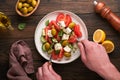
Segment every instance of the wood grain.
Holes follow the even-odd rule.
[[[62,9],[67,10],[73,12],[81,18],[84,22],[85,23],[88,30],[89,41],[90,40],[92,40],[93,32],[97,29],[99,28],[104,30],[105,31],[107,35],[107,39],[108,39],[112,40],[115,44],[115,49],[113,53],[109,55],[111,61],[120,71],[120,33],[119,33],[113,29],[109,23],[104,19],[99,16],[101,15],[99,15],[94,12],[94,8],[93,1],[95,0],[41,0],[41,2],[37,10],[30,17],[24,18],[18,15],[15,11],[15,5],[17,1],[18,0],[1,0],[0,3],[0,11],[3,12],[8,15],[9,18],[11,19],[12,25],[15,29],[13,32],[4,33],[0,33],[0,80],[7,80],[6,74],[9,67],[9,51],[12,44],[14,42],[21,39],[28,43],[33,53],[33,55],[35,71],[37,71],[37,68],[41,66],[46,60],[42,57],[40,55],[36,49],[35,47],[34,40],[34,34],[36,27],[38,23],[44,16],[50,12],[57,10],[61,10]],[[71,63],[62,65],[58,64],[53,64],[53,68],[54,68],[56,72],[62,76],[63,80],[103,80],[100,76],[93,72],[87,69],[81,61],[80,58]],[[118,0],[98,0],[105,2],[112,10],[114,12],[118,15],[120,16],[120,6],[119,8],[120,1]],[[19,23],[23,23],[22,22],[26,23],[26,27],[23,31],[19,31],[17,28]],[[35,75],[33,75],[30,77],[34,80],[36,80]]]

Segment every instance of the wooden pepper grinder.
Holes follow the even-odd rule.
[[[95,9],[96,12],[101,14],[102,17],[108,20],[108,22],[114,27],[112,28],[116,28],[114,29],[120,32],[120,19],[117,15],[112,12],[110,8],[103,3],[102,2],[98,2],[94,1]]]

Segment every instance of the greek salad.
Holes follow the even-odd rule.
[[[48,55],[52,55],[52,59],[56,60],[60,60],[64,57],[68,58],[66,59],[70,59],[70,58],[74,52],[76,48],[75,45],[77,41],[77,38],[81,38],[82,36],[81,30],[80,29],[80,25],[75,23],[72,19],[70,15],[69,14],[59,13],[56,18],[55,20],[48,20],[45,22],[45,26],[42,30],[42,34],[40,38],[42,43],[42,49],[45,53],[46,51]]]

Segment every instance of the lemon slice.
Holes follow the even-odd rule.
[[[105,32],[103,30],[99,29],[97,29],[93,34],[93,41],[99,43],[101,43],[105,40],[106,36]]]
[[[106,50],[107,53],[109,53],[113,52],[115,47],[113,42],[109,40],[105,40],[102,44]]]

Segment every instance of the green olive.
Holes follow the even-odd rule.
[[[51,31],[52,35],[55,36],[57,32],[55,28],[54,27]]]
[[[76,23],[72,22],[69,24],[69,28],[72,28],[70,29],[74,28],[75,24]]]
[[[47,41],[45,44],[45,49],[48,50],[49,50],[50,46],[50,45]]]
[[[27,3],[31,3],[33,1],[31,0],[27,0]]]
[[[22,2],[20,2],[17,4],[17,8],[20,9],[22,8]]]
[[[31,5],[28,9],[28,12],[30,12],[34,9],[33,8]]]
[[[23,14],[27,14],[28,12],[28,11],[27,7],[23,7],[25,8],[21,8],[23,9],[21,10]]]
[[[23,7],[28,7],[31,6],[27,3],[23,3]]]
[[[68,41],[66,40],[65,40],[62,42],[62,46],[64,46],[68,45]]]
[[[64,52],[64,56],[67,57],[71,57],[71,53],[67,52]]]
[[[31,3],[34,8],[37,4],[37,1],[36,0],[32,0],[32,3]]]

